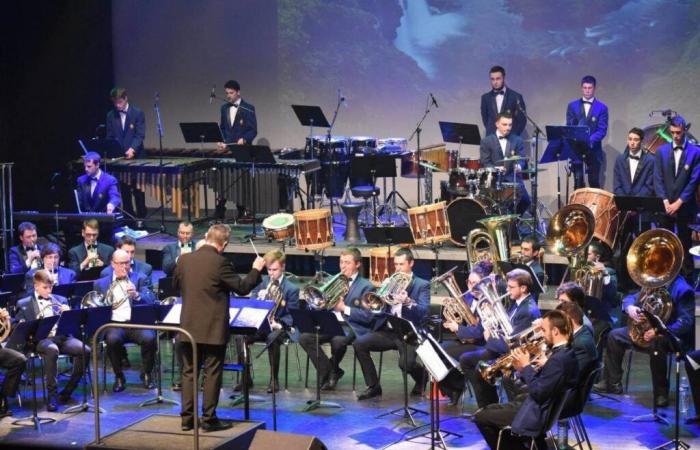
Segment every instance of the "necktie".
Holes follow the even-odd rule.
[[[630,154],[629,157],[630,160],[635,160],[639,161],[640,160],[640,156],[634,156]]]
[[[504,90],[493,90],[493,95],[504,95]]]

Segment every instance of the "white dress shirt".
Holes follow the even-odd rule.
[[[119,112],[121,123],[122,130],[126,129],[125,128],[125,124],[128,108],[129,106],[127,102],[123,111],[119,111]]]
[[[505,86],[501,89],[503,92],[503,94],[497,94],[496,96],[497,112],[500,113],[502,112],[502,108],[505,95],[506,88]]]
[[[630,178],[633,183],[634,181],[634,177],[640,160],[636,159],[629,158],[630,174]],[[641,158],[642,153],[640,148],[636,153],[629,152],[629,156],[632,156]]]
[[[590,109],[592,105],[592,102],[594,102],[595,98],[595,97],[588,99],[582,98],[582,101],[584,101],[583,105],[584,109],[584,113],[586,117],[588,117]],[[591,104],[584,102],[588,102],[589,100],[591,103]]]
[[[90,184],[90,194],[93,195],[102,173],[100,168],[98,170],[94,177],[91,177]]]
[[[116,286],[112,293],[113,295],[113,304],[121,301],[121,305],[117,309],[113,309],[112,314],[112,321],[119,322],[128,322],[131,318],[131,306],[126,287],[123,285],[127,284],[123,282]],[[116,280],[116,275],[113,275],[112,282]],[[126,281],[131,282],[127,277]]]
[[[235,119],[239,105],[240,105],[240,99],[230,106],[229,110],[229,115],[230,125],[233,127],[235,123]]]
[[[679,146],[683,148],[680,150],[675,150],[676,146],[674,142],[673,145],[673,152],[675,163],[675,172],[676,176],[679,173],[680,169],[680,161],[682,154],[683,150],[681,150],[685,148],[685,142]]]
[[[501,139],[501,135],[498,133],[496,133],[497,138],[502,151],[503,158],[501,159],[505,159],[507,157],[506,153],[507,145],[507,138],[503,139]]]

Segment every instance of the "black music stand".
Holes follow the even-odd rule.
[[[310,147],[308,150],[307,159],[314,159],[315,157],[312,139],[314,126],[325,128],[330,128],[331,126],[320,107],[313,105],[291,105],[291,106],[301,125],[309,127],[309,137]],[[307,188],[307,204],[311,208],[315,208],[315,200],[311,190]],[[311,178],[314,189],[316,186],[316,174],[315,171]],[[310,181],[307,177],[307,183]]]
[[[13,293],[17,293],[23,291],[24,287],[25,277],[25,273],[12,274],[6,273],[1,275],[0,282],[0,287],[3,291],[7,291]]]
[[[549,143],[541,162],[545,160],[545,155],[550,151],[562,153],[566,153],[569,161],[569,166],[573,155],[580,160],[584,157],[587,152],[590,139],[590,129],[586,126],[552,126],[548,125],[546,127],[547,138]],[[567,166],[567,187],[566,196],[568,202],[569,186],[569,180],[570,170]],[[561,206],[560,193],[561,193],[559,176],[560,176],[558,165],[558,183],[559,209]],[[549,162],[563,160],[561,158],[545,161]],[[559,149],[558,150],[550,149],[552,147]],[[561,150],[562,145],[565,148]]]
[[[255,165],[259,163],[268,164],[274,164],[276,161],[268,146],[258,145],[235,145],[231,147],[232,157],[238,163],[250,164],[251,179],[249,184],[252,201],[252,232],[242,238],[242,242],[251,239],[257,239],[256,231],[257,197],[253,191],[255,180]]]
[[[200,152],[203,152],[203,143],[214,143],[223,142],[224,140],[220,127],[216,122],[181,122],[179,125],[185,141],[187,143],[200,143]]]
[[[58,320],[58,316],[53,316],[47,318],[22,322],[18,323],[12,331],[7,344],[7,348],[18,350],[21,348],[29,349],[30,353],[36,353],[36,346],[41,340],[46,338],[51,330]],[[52,418],[38,416],[38,406],[36,390],[36,381],[35,377],[32,381],[32,392],[33,404],[32,415],[28,417],[18,419],[12,422],[13,425],[28,426],[34,427],[37,431],[41,432],[41,425],[55,422],[56,420]],[[35,367],[33,356],[29,361],[28,365],[29,373],[34,377]]]
[[[561,177],[560,162],[570,160],[572,150],[566,141],[561,138],[560,127],[552,126],[546,126],[548,137],[548,144],[538,164],[544,164],[553,162],[557,162],[557,190],[558,208],[562,208],[561,193]],[[569,171],[567,166],[567,187],[568,185],[568,181]]]
[[[461,156],[461,148],[462,144],[473,145],[480,145],[481,139],[478,126],[474,124],[469,124],[439,121],[439,125],[444,142],[455,143],[459,143],[458,151],[458,155]]]
[[[159,297],[164,298],[172,296],[179,297],[181,292],[173,286],[173,280],[172,276],[162,278],[158,281],[158,285]]]
[[[315,337],[316,361],[316,396],[315,400],[309,400],[303,411],[308,412],[320,408],[343,408],[341,404],[321,400],[321,383],[319,371],[319,358],[320,346],[319,337],[321,333],[332,337],[345,335],[341,325],[333,311],[321,310],[290,309],[289,311],[293,318],[294,326],[302,333],[313,333]]]
[[[84,270],[80,271],[77,275],[77,281],[93,281],[101,278],[101,271],[107,266],[105,265],[99,266],[94,267]],[[105,264],[109,264],[109,262],[105,262]]]
[[[636,211],[638,218],[638,233],[642,234],[642,213],[665,213],[665,207],[661,198],[649,196],[622,196],[614,195],[614,201],[618,210],[627,212],[632,211]]]
[[[97,139],[87,140],[87,146],[89,151],[96,152],[102,156],[103,170],[107,172],[109,159],[115,159],[125,157],[125,153],[122,149],[121,146],[117,140],[104,138],[105,139]]]
[[[182,306],[182,300],[178,295],[178,299],[172,304],[170,309],[166,315],[162,320],[162,323],[166,325],[180,326],[180,318]],[[171,375],[171,386],[174,385],[175,377],[175,336],[172,336],[170,340],[171,342],[171,350],[172,350],[170,371]],[[160,289],[160,283],[159,285],[159,291]],[[168,296],[163,296],[164,298]]]
[[[80,301],[84,295],[93,290],[95,284],[91,281],[79,281],[79,282],[56,285],[51,293],[62,296],[67,298],[71,307],[71,308],[80,309]]]
[[[365,179],[369,178],[373,189],[376,185],[376,179],[380,177],[396,177],[396,165],[394,157],[390,155],[374,154],[369,155],[357,154],[351,159],[350,176],[355,178],[360,177]],[[376,196],[372,195],[373,215],[373,221],[374,227],[377,227],[377,207]],[[401,195],[397,192],[392,192],[392,195]]]
[[[64,410],[64,414],[87,412],[95,406],[88,402],[87,383],[87,372],[89,365],[87,358],[86,344],[88,336],[92,336],[97,329],[103,325],[111,321],[112,310],[111,306],[75,309],[62,312],[56,333],[58,335],[75,336],[79,336],[82,344],[83,367],[82,384],[83,399],[81,403],[73,406]],[[97,395],[99,381],[98,374],[94,374],[94,378],[92,381],[93,395]],[[99,413],[105,412],[101,407]],[[97,351],[97,349],[92,349],[92,351]]]
[[[403,362],[404,370],[402,370],[403,379],[404,403],[403,407],[394,409],[375,417],[380,418],[389,415],[395,415],[400,416],[404,419],[408,419],[410,424],[416,429],[417,425],[412,414],[427,414],[429,412],[408,406],[408,355],[407,356],[409,342],[412,345],[418,345],[419,335],[415,327],[411,321],[385,313],[383,315],[386,319],[391,327],[392,331],[401,337],[403,349]]]

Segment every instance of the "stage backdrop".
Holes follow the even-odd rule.
[[[349,101],[339,112],[333,134],[408,137],[425,110],[428,92],[433,94],[439,103],[423,124],[422,144],[441,143],[438,120],[477,123],[484,132],[479,113],[480,95],[489,90],[488,69],[497,63],[507,69],[507,84],[524,95],[529,114],[541,126],[564,123],[566,103],[580,95],[580,77],[590,73],[598,79],[597,97],[610,107],[610,128],[604,144],[606,153],[605,186],[611,190],[614,158],[624,150],[626,133],[632,126],[646,126],[661,121],[660,117],[650,117],[650,111],[671,107],[692,122],[700,120],[698,73],[700,69],[700,3],[691,1],[617,0],[586,2],[522,0],[517,1],[397,0],[252,0],[193,2],[186,0],[122,0],[112,3],[115,81],[129,90],[131,101],[147,110],[147,146],[157,146],[152,105],[155,91],[159,92],[165,131],[164,146],[185,147],[177,123],[184,121],[218,121],[220,102],[208,102],[212,85],[221,96],[225,80],[238,79],[245,99],[257,107],[259,139],[265,139],[273,147],[302,147],[308,130],[299,125],[289,105],[296,103],[321,106],[329,119],[333,115],[338,89]],[[540,193],[549,206],[555,201],[556,167],[549,164],[542,178]],[[478,156],[478,147],[463,148],[463,156]],[[406,179],[401,184],[410,199],[416,196]]]

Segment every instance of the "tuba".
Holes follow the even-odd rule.
[[[9,336],[11,332],[12,327],[11,320],[9,313],[6,308],[0,308],[0,343],[5,341]]]
[[[303,290],[307,303],[311,309],[319,310],[328,309],[333,309],[341,297],[345,296],[349,290],[349,279],[341,273],[338,273],[322,286],[318,287],[307,285]]]
[[[491,337],[508,339],[513,331],[508,315],[501,301],[508,296],[508,294],[500,295],[497,290],[494,276],[488,276],[481,280],[472,290],[481,294],[476,307],[476,312],[480,319],[483,329],[489,332]]]
[[[568,257],[569,263],[568,269],[571,274],[571,279],[584,286],[591,285],[591,281],[600,280],[598,284],[589,288],[587,294],[597,288],[602,292],[602,278],[592,272],[592,267],[586,264],[585,250],[593,238],[595,227],[595,218],[589,207],[579,204],[571,204],[563,207],[553,216],[547,230],[546,243],[555,254]]]
[[[398,304],[396,297],[399,292],[407,290],[412,280],[412,274],[408,274],[401,272],[396,272],[383,282],[376,292],[368,292],[363,295],[361,301],[362,307],[371,311],[371,312],[378,313],[387,305],[393,306]],[[415,300],[411,300],[405,304],[408,306],[415,304]]]
[[[626,259],[627,269],[633,281],[642,288],[640,292],[636,305],[641,309],[657,316],[665,323],[670,319],[673,308],[673,301],[668,291],[665,287],[673,281],[680,271],[683,263],[683,247],[678,237],[669,230],[658,228],[643,233],[636,238],[629,249]],[[644,333],[652,327],[643,315],[638,322],[628,320],[628,329],[631,340],[636,345],[643,348],[648,348],[650,344],[643,339]]]
[[[467,236],[466,245],[468,264],[472,267],[481,260],[491,260],[495,264],[499,261],[509,261],[510,242],[508,238],[509,234],[509,228],[518,215],[502,215],[476,220],[486,228],[486,230],[478,228],[471,230]]]
[[[448,290],[449,297],[444,300],[443,305],[443,315],[445,319],[455,322],[459,324],[464,323],[472,326],[477,325],[479,320],[472,312],[470,308],[464,301],[464,295],[460,290],[454,275],[457,265],[447,272],[433,279],[430,283],[441,283]]]

